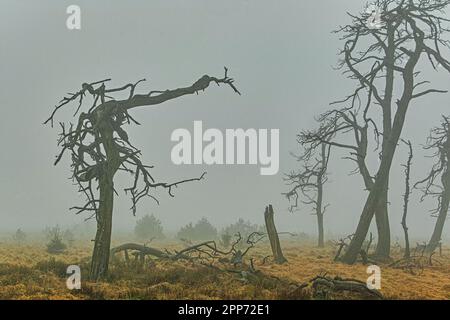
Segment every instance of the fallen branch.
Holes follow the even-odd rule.
[[[158,249],[157,249],[143,245],[132,243],[127,243],[111,249],[110,252],[110,256],[113,256],[118,253],[123,251],[125,252],[125,256],[128,256],[128,250],[132,251],[136,251],[145,256],[145,255],[149,255],[154,256],[158,258],[169,258],[168,254]]]
[[[207,241],[187,247],[179,251],[170,252],[167,248],[165,251],[143,245],[132,243],[123,244],[110,250],[110,255],[111,257],[118,253],[124,251],[125,259],[129,263],[129,256],[128,251],[133,251],[137,261],[138,256],[143,264],[145,256],[149,255],[161,259],[165,259],[176,260],[181,259],[193,261],[195,260],[205,265],[211,265],[217,261],[224,263],[230,263],[234,265],[242,265],[244,257],[249,251],[252,248],[265,237],[264,233],[254,232],[246,238],[247,248],[243,251],[236,249],[238,244],[242,242],[242,237],[239,232],[236,234],[236,238],[229,251],[224,251],[218,248],[217,243],[213,240]]]

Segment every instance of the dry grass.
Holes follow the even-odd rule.
[[[157,261],[147,261],[144,267],[134,266],[130,267],[117,260],[111,266],[110,277],[107,282],[98,283],[82,282],[82,291],[70,291],[65,287],[66,276],[65,271],[68,265],[75,264],[80,265],[82,272],[88,270],[91,247],[87,244],[79,244],[65,253],[56,256],[45,253],[45,245],[21,246],[0,243],[0,299],[278,299],[285,296],[288,287],[270,277],[260,277],[244,283],[239,275],[185,262]],[[330,276],[339,276],[343,278],[351,278],[367,281],[366,266],[360,265],[350,266],[333,262],[334,248],[317,249],[312,246],[284,243],[284,253],[290,263],[282,265],[276,265],[269,262],[262,264],[263,258],[271,253],[266,244],[262,244],[251,252],[256,268],[266,275],[281,278],[288,282],[303,283],[320,274],[326,273]],[[382,272],[382,294],[389,299],[450,299],[450,250],[444,250],[444,255],[431,266],[426,266],[421,275],[413,275],[407,271],[392,268],[386,265],[380,265]],[[154,244],[155,247],[174,247],[174,244]]]

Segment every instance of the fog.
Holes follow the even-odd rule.
[[[164,190],[154,191],[161,204],[149,199],[142,201],[135,217],[130,210],[131,202],[122,190],[132,182],[129,177],[119,177],[116,188],[120,195],[115,199],[114,230],[131,230],[138,218],[151,213],[160,219],[167,230],[175,229],[206,216],[217,228],[232,223],[240,217],[262,225],[264,207],[270,203],[274,206],[279,231],[316,233],[316,219],[310,207],[303,207],[297,212],[289,213],[289,204],[282,194],[287,188],[283,181],[283,174],[299,166],[289,153],[299,151],[295,136],[301,130],[315,127],[314,117],[329,108],[329,103],[350,94],[355,84],[333,68],[338,62],[338,53],[343,44],[332,30],[350,21],[346,13],[363,11],[363,3],[359,0],[333,1],[264,0],[230,1],[157,0],[147,1],[75,1],[81,8],[82,30],[67,30],[66,23],[68,1],[28,1],[2,0],[0,14],[0,203],[0,231],[38,230],[51,225],[69,225],[82,223],[87,216],[74,214],[69,208],[84,201],[70,180],[68,156],[56,167],[52,165],[58,150],[56,143],[59,128],[42,125],[56,103],[68,92],[78,91],[83,83],[112,77],[111,86],[119,86],[147,78],[137,91],[162,90],[190,85],[203,75],[223,77],[223,66],[227,67],[242,95],[237,95],[228,87],[211,87],[197,95],[187,96],[156,106],[139,108],[131,113],[142,125],[129,127],[129,136],[134,145],[143,150],[143,162],[156,166],[152,171],[159,180],[172,181],[198,176],[207,170],[206,180],[182,185],[175,189],[173,199]],[[222,129],[245,128],[280,129],[280,168],[277,175],[263,176],[256,165],[174,165],[170,158],[172,146],[171,133],[178,128],[192,129],[194,120],[202,120],[205,127]],[[343,159],[344,152],[334,152],[329,166],[330,180],[325,189],[325,202],[330,204],[325,215],[325,226],[328,236],[353,233],[367,195],[360,175],[349,175],[355,164]],[[412,182],[426,175],[433,161],[422,148],[431,127],[440,124],[440,114],[449,114],[449,94],[427,96],[414,102],[409,111],[403,138],[412,140],[415,154],[412,170]],[[389,198],[390,221],[394,240],[401,237],[402,196],[404,191],[402,163],[406,161],[405,148],[399,147],[392,170]],[[411,198],[408,222],[412,238],[429,238],[435,221],[428,211],[436,206],[434,200],[419,202],[420,192],[415,190]],[[439,89],[450,89],[450,78],[443,72],[435,72],[424,67],[428,79]],[[72,105],[57,115],[56,120],[70,120],[77,105]],[[370,163],[377,165],[376,153],[372,153]],[[449,238],[448,224],[443,233]]]

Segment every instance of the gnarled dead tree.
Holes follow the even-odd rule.
[[[317,218],[318,230],[318,247],[324,247],[324,214],[327,206],[323,204],[323,191],[324,185],[327,181],[327,169],[331,146],[328,144],[322,143],[317,146],[318,153],[315,145],[307,145],[304,154],[296,158],[304,167],[299,171],[286,174],[284,180],[292,188],[285,195],[289,201],[294,201],[290,208],[291,212],[299,207],[299,201],[305,205],[312,205],[315,214]],[[301,140],[297,141],[302,144]]]
[[[427,197],[433,197],[437,198],[437,207],[431,211],[431,214],[437,218],[433,233],[426,247],[426,252],[430,253],[434,252],[441,242],[442,234],[444,226],[448,213],[450,198],[450,127],[450,117],[443,116],[441,126],[433,128],[427,142],[427,144],[424,148],[428,150],[435,150],[433,155],[436,159],[436,161],[427,177],[416,183],[414,187],[422,189],[423,193],[421,200],[422,201]]]
[[[434,69],[450,71],[450,62],[444,58],[443,50],[449,48],[449,42],[445,39],[450,30],[445,26],[450,20],[445,17],[450,0],[379,0],[372,3],[380,9],[382,23],[374,29],[368,22],[370,14],[350,15],[353,21],[337,30],[345,44],[341,52],[342,58],[340,67],[349,78],[359,83],[354,92],[341,102],[342,105],[360,97],[360,93],[364,92],[371,109],[381,110],[382,125],[381,160],[366,201],[355,233],[342,260],[351,264],[355,262],[368,232],[372,220],[380,204],[384,199],[384,192],[388,187],[390,170],[405,121],[407,112],[412,102],[427,95],[435,93],[446,93],[447,91],[428,87],[423,89],[420,88],[430,83],[422,78],[419,68],[422,64],[422,58],[429,62]],[[397,98],[395,92],[400,92]]]
[[[60,109],[73,102],[77,102],[77,107],[73,117],[78,116],[77,124],[60,122],[61,130],[60,137],[58,141],[61,151],[56,158],[55,165],[59,163],[62,158],[66,153],[70,154],[73,181],[78,185],[80,193],[84,194],[88,200],[84,205],[71,208],[78,214],[85,212],[91,213],[91,217],[95,217],[97,222],[97,230],[90,272],[90,278],[95,281],[107,275],[110,249],[113,207],[115,190],[114,183],[114,178],[117,172],[122,171],[132,174],[134,178],[133,184],[124,191],[131,196],[133,215],[136,211],[138,202],[145,197],[150,197],[158,201],[150,192],[156,188],[164,188],[168,190],[169,195],[173,197],[173,189],[183,183],[200,180],[204,178],[205,173],[196,178],[182,180],[170,183],[157,181],[150,172],[151,166],[145,165],[140,159],[141,151],[130,142],[125,126],[132,124],[139,124],[129,112],[136,108],[146,106],[154,106],[185,95],[195,94],[208,88],[211,83],[229,85],[236,93],[240,93],[233,83],[233,79],[229,78],[225,67],[225,74],[223,78],[212,77],[205,75],[190,86],[171,90],[153,91],[141,94],[136,93],[136,86],[146,79],[116,88],[107,88],[106,83],[111,79],[90,83],[83,83],[80,90],[75,93],[70,93],[60,101],[44,124],[53,124],[55,116]],[[115,99],[114,94],[127,94],[126,99]],[[86,106],[86,96],[90,96],[93,102],[90,106]]]

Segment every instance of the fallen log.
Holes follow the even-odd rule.
[[[149,255],[154,256],[160,258],[170,258],[170,255],[158,249],[153,248],[138,244],[132,243],[127,243],[111,249],[110,252],[110,256],[114,256],[116,254],[120,252],[125,251],[125,255],[128,256],[128,250],[132,251],[136,251],[140,254],[146,256],[144,255]]]
[[[366,283],[355,279],[344,279],[337,276],[333,278],[324,275],[319,275],[301,285],[292,285],[293,289],[286,295],[285,299],[313,299],[326,300],[359,299],[380,300],[385,298],[378,290],[368,288]]]
[[[341,292],[357,293],[363,297],[369,299],[383,299],[383,295],[378,291],[373,289],[369,289],[366,283],[353,279],[342,279],[338,277],[332,278],[323,276],[319,276],[312,280],[312,288],[313,288],[315,297],[327,298],[331,294],[335,294]]]

